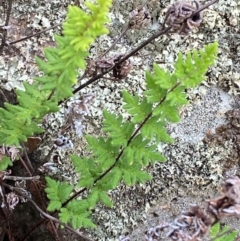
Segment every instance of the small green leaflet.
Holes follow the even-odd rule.
[[[95,227],[95,226],[89,217],[91,213],[91,212],[87,210],[89,209],[88,202],[85,200],[71,200],[73,201],[69,202],[65,208],[61,208],[60,210],[59,217],[62,222],[67,223],[71,222],[72,225],[74,229],[80,228],[83,227],[87,228],[91,228]]]
[[[169,135],[166,130],[164,122],[161,122],[157,120],[160,119],[156,116],[151,118],[145,123],[145,124],[141,130],[141,133],[144,138],[147,138],[151,140],[155,137],[157,142],[163,141],[161,142],[166,142],[173,143],[173,140]]]
[[[170,105],[170,106],[177,107],[175,106],[179,107],[183,105],[188,104],[188,102],[186,98],[186,94],[184,93],[185,87],[181,86],[178,86],[169,93],[168,94],[166,98],[166,102],[167,100]]]
[[[229,229],[229,227],[227,226],[223,227],[222,231],[220,228],[220,224],[219,222],[217,223],[211,227],[210,232],[211,239],[214,239],[214,241],[234,241],[238,234],[239,233],[235,230],[230,231],[226,234],[222,235],[224,233],[228,231]],[[214,237],[219,236],[221,237],[216,238]]]
[[[164,97],[165,99],[166,93],[167,95],[167,91],[166,89],[162,89],[159,85],[160,84],[156,84],[156,76],[148,71],[146,71],[146,79],[147,89],[144,93],[149,103],[159,103]]]
[[[103,170],[106,169],[112,165],[115,161],[115,159],[118,153],[118,147],[112,145],[112,140],[108,138],[107,140],[103,140],[105,139],[101,137],[99,139],[88,135],[86,135],[86,138],[89,145],[88,148],[89,150],[93,151],[95,157],[97,157],[96,162],[99,163],[99,164]]]
[[[97,185],[96,187],[93,188],[87,199],[87,200],[89,204],[89,208],[91,209],[95,207],[98,201],[100,201],[104,204],[109,207],[112,207],[113,205],[111,200],[108,196],[106,192],[107,191],[104,191],[100,189],[99,190]]]
[[[45,191],[47,194],[48,199],[49,197],[50,202],[47,209],[49,211],[59,210],[61,207],[63,202],[67,200],[70,196],[70,195],[73,190],[73,186],[68,184],[69,183],[64,182],[60,183],[62,182],[56,181],[54,180],[49,177],[46,177],[45,179],[47,183],[47,188],[46,186]]]
[[[123,156],[117,164],[117,166],[121,169],[123,176],[123,181],[129,186],[137,184],[135,183],[137,182],[144,183],[144,182],[152,179],[151,175],[150,175],[146,172],[141,170],[142,167],[140,163],[137,163],[129,164],[129,160],[125,157],[127,156]]]
[[[174,66],[175,70],[174,75],[177,77],[181,84],[187,88],[194,87],[202,81],[204,80],[205,76],[206,73],[210,65],[212,65],[216,59],[217,57],[218,45],[216,42],[205,46],[203,50],[199,50],[199,51],[194,50],[192,53],[188,53],[186,58],[183,58],[183,56],[180,52],[178,55],[178,58]]]
[[[150,104],[148,103],[146,98],[143,98],[143,99],[140,103],[139,98],[137,95],[133,97],[126,91],[124,89],[123,92],[122,91],[124,101],[126,104],[122,107],[128,111],[128,113],[132,115],[132,122],[135,123],[139,123],[145,119],[148,114],[150,114],[150,113],[152,109],[152,104]]]
[[[177,110],[176,106],[171,106],[169,102],[170,101],[166,101],[161,105],[157,106],[153,111],[153,115],[155,116],[159,116],[160,117],[162,121],[169,121],[175,123],[180,121],[179,113],[178,112],[178,108]]]
[[[154,63],[154,72],[155,76],[154,79],[156,84],[162,89],[166,89],[168,90],[172,88],[176,83],[176,79],[172,77],[170,72],[162,68],[158,67],[158,65]]]
[[[113,114],[108,113],[106,110],[103,110],[103,112],[105,119],[103,122],[103,127],[102,129],[106,132],[108,132],[110,137],[111,137],[112,141],[111,140],[112,145],[117,146],[126,146],[128,141],[132,134],[134,129],[134,124],[129,122],[123,123],[122,122],[122,117],[121,115],[119,116],[118,117]]]
[[[140,133],[139,135],[135,137],[128,147],[124,150],[124,154],[129,161],[129,165],[131,165],[134,163],[141,163],[141,165],[145,166],[149,165],[150,162],[154,163],[156,161],[165,161],[166,159],[158,152],[155,150],[157,149],[156,145],[149,145],[150,139],[149,140],[147,139],[143,140],[143,138]]]
[[[5,156],[0,160],[0,171],[2,171],[6,170],[8,166],[12,166],[13,164],[9,157]]]

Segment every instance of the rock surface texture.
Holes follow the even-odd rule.
[[[172,70],[178,52],[186,53],[194,48],[201,48],[206,44],[215,41],[219,41],[219,58],[215,66],[210,69],[205,80],[199,87],[188,91],[189,105],[180,110],[182,122],[168,126],[169,132],[176,142],[171,145],[159,144],[158,148],[167,158],[167,163],[157,163],[153,166],[148,167],[148,171],[153,175],[153,180],[145,184],[132,187],[120,186],[110,193],[115,205],[111,210],[99,205],[94,211],[93,218],[98,227],[90,231],[90,235],[94,240],[109,241],[118,240],[120,235],[129,235],[131,241],[144,241],[144,231],[151,227],[165,221],[171,221],[184,210],[188,210],[190,203],[203,204],[205,200],[216,195],[223,180],[230,175],[239,175],[240,153],[238,125],[240,116],[240,103],[238,99],[240,83],[240,7],[239,0],[220,0],[204,12],[203,21],[198,29],[188,36],[180,36],[176,34],[166,35],[149,44],[135,56],[131,58],[133,67],[129,75],[119,82],[103,79],[80,92],[74,99],[84,94],[93,94],[95,98],[89,108],[89,114],[84,121],[85,128],[84,133],[101,135],[102,108],[115,113],[123,113],[121,91],[126,89],[135,94],[141,96],[145,88],[145,81],[144,74],[147,69],[151,69],[154,61],[160,66]],[[61,31],[60,26],[41,35],[13,45],[0,58],[0,87],[9,91],[15,88],[22,88],[22,80],[32,82],[35,75],[39,74],[34,59],[34,55],[43,56],[43,48],[49,46],[55,46],[53,33]],[[13,2],[13,10],[10,20],[9,41],[13,41],[62,22],[65,16],[67,7],[70,1],[50,0],[22,0]],[[151,14],[151,23],[148,28],[137,30],[130,30],[110,52],[108,56],[116,54],[125,54],[159,30],[164,20],[166,9],[174,1],[162,0],[149,0],[146,6]],[[129,13],[143,1],[136,0],[113,0],[113,5],[111,12],[110,34],[99,38],[91,49],[91,57],[95,58],[105,51],[114,41],[126,26]],[[55,163],[54,177],[71,182],[76,182],[77,178],[68,157],[68,153],[85,154],[86,142],[72,131],[68,134],[74,145],[74,149],[59,150],[49,157],[50,163],[57,156],[61,160]],[[58,131],[66,120],[63,108],[60,112],[49,117],[46,125],[45,142],[41,144],[40,151],[41,156],[45,155],[58,135]],[[239,219],[225,220],[234,228],[240,230]]]

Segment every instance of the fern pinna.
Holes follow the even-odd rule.
[[[195,86],[204,80],[206,71],[214,63],[217,53],[217,42],[206,46],[200,51],[195,50],[184,58],[180,53],[174,67],[176,69],[173,73],[158,67],[155,63],[153,73],[146,71],[146,79],[147,89],[144,93],[144,97],[140,100],[139,96],[131,96],[127,91],[123,91],[123,99],[125,103],[123,107],[132,118],[128,121],[124,121],[122,116],[109,113],[104,110],[103,130],[107,136],[98,138],[90,136],[86,136],[88,147],[92,154],[89,158],[72,155],[71,157],[77,173],[80,173],[80,179],[78,183],[78,187],[83,188],[67,200],[67,196],[73,191],[73,186],[62,183],[46,178],[48,186],[45,190],[50,201],[48,208],[49,211],[57,210],[61,221],[66,223],[70,222],[74,228],[85,227],[95,227],[90,218],[91,210],[99,201],[111,208],[112,202],[108,195],[108,191],[118,186],[121,181],[125,182],[128,185],[133,185],[138,182],[142,183],[152,178],[143,168],[151,163],[158,161],[165,161],[165,158],[157,151],[157,147],[154,143],[173,141],[167,132],[165,126],[167,122],[178,122],[180,119],[178,112],[179,107],[188,103],[184,90]],[[75,198],[85,191],[87,192],[87,197],[80,200]],[[63,195],[62,190],[66,190]]]
[[[236,240],[236,238],[238,234],[239,233],[235,230],[230,229],[229,226],[224,226],[222,230],[220,227],[220,223],[219,222],[215,224],[210,228],[210,232],[211,240],[218,241],[232,241]]]
[[[108,20],[108,15],[112,0],[98,0],[96,5],[89,2],[84,3],[89,11],[88,13],[75,6],[69,6],[66,22],[63,25],[63,36],[55,35],[55,39],[58,45],[56,48],[46,48],[44,52],[45,56],[45,60],[36,58],[39,69],[44,73],[39,77],[35,77],[35,83],[31,85],[25,82],[24,85],[25,90],[16,90],[18,105],[13,105],[5,102],[5,108],[0,108],[0,145],[11,146],[13,145],[19,147],[21,142],[25,142],[27,138],[35,134],[43,132],[43,129],[39,127],[44,116],[49,113],[56,112],[59,110],[58,101],[72,96],[72,85],[77,83],[78,69],[85,69],[85,58],[89,53],[88,51],[91,44],[95,41],[96,37],[109,32],[105,25]],[[11,166],[11,161],[6,156],[0,163],[0,170],[5,170],[9,164]]]

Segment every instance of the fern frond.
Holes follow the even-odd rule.
[[[140,163],[131,163],[127,158],[127,156],[124,156],[117,164],[117,165],[122,171],[123,179],[125,183],[129,186],[134,185],[138,182],[143,183],[152,179],[151,175],[150,175],[145,171],[141,170],[142,167]]]
[[[49,177],[44,178],[46,179],[47,187],[46,186],[45,191],[47,194],[48,199],[49,197],[50,202],[47,208],[48,211],[53,211],[58,210],[62,207],[62,203],[68,199],[70,195],[73,190],[73,186],[65,182],[61,182],[57,181],[54,180]]]
[[[152,117],[145,123],[141,129],[141,133],[144,138],[153,139],[155,138],[157,142],[167,142],[172,143],[173,141],[173,140],[169,135],[166,130],[164,121],[158,121],[159,117]]]
[[[24,120],[20,119],[17,115],[12,114],[12,119],[3,119],[0,128],[0,145],[4,144],[8,146],[20,146],[20,142],[26,142],[27,138],[28,137],[33,135],[33,133],[40,133],[44,131],[39,127],[37,123],[33,122],[29,123],[26,122],[27,118],[25,116]],[[3,109],[0,109],[0,114],[4,112]]]
[[[148,71],[147,70],[145,75],[146,79],[147,89],[144,93],[149,103],[158,103],[161,99],[165,97],[167,93],[167,90],[162,88],[161,87],[160,85],[155,82],[158,80],[155,75],[156,74],[152,74]]]
[[[5,104],[5,108],[0,108],[1,119],[0,122],[0,145],[12,146],[11,145],[19,146],[21,142],[26,141],[28,137],[43,131],[38,125],[46,114],[58,111],[58,101],[65,98],[72,96],[72,85],[77,82],[78,68],[85,68],[85,57],[88,56],[88,50],[92,42],[99,36],[107,32],[105,24],[108,20],[108,13],[112,0],[106,0],[102,1],[98,0],[96,5],[86,3],[91,13],[84,12],[79,8],[75,6],[70,6],[67,16],[67,20],[63,25],[63,36],[55,36],[58,46],[55,48],[47,48],[44,50],[46,61],[39,58],[35,58],[39,68],[45,74],[40,77],[36,77],[33,86],[24,82],[25,91],[19,90],[16,91],[19,104],[17,105]],[[50,95],[52,99],[48,99]]]
[[[89,192],[84,200],[74,200],[68,203],[66,207],[61,208],[62,199],[66,198],[57,195],[60,183],[49,184],[54,188],[46,190],[50,199],[50,209],[60,209],[60,217],[62,221],[72,223],[73,227],[90,226],[94,225],[88,217],[91,210],[100,202],[110,207],[112,204],[107,192],[116,187],[122,180],[128,185],[134,185],[138,182],[142,183],[151,179],[151,176],[142,168],[156,161],[165,161],[165,159],[157,150],[157,145],[152,142],[173,142],[172,138],[168,134],[165,127],[167,122],[176,122],[180,120],[178,112],[179,107],[187,103],[185,91],[186,88],[195,86],[201,80],[207,69],[213,62],[216,57],[216,44],[212,44],[204,49],[187,55],[185,59],[180,54],[179,56],[175,72],[171,73],[160,68],[156,64],[152,73],[146,72],[147,89],[144,93],[142,100],[137,96],[132,96],[123,90],[124,107],[131,116],[131,121],[125,121],[122,115],[117,116],[104,110],[103,130],[106,134],[108,138],[98,138],[87,136],[88,148],[91,152],[89,158],[83,157],[71,156],[74,165],[76,170],[80,175],[78,186],[83,188]],[[55,56],[54,53],[48,52],[48,57],[54,61]],[[74,29],[70,29],[69,33],[69,40],[74,34]],[[89,5],[93,12],[98,12],[97,8]],[[196,65],[201,62],[200,70],[196,70]],[[84,27],[80,22],[78,27],[79,31]],[[71,14],[78,12],[74,7]],[[65,42],[60,37],[58,42]],[[90,21],[90,17],[86,15],[86,19]],[[73,41],[72,44],[80,51]],[[52,73],[59,70],[55,68]],[[192,77],[193,72],[197,75]],[[86,42],[91,41],[90,37]],[[206,60],[203,65],[202,60]]]
[[[148,166],[150,162],[154,163],[156,161],[164,161],[167,159],[161,155],[157,150],[156,152],[157,146],[155,145],[150,145],[150,139],[144,139],[141,134],[138,134],[133,140],[125,150],[124,153],[125,154],[127,159],[133,161],[129,163],[131,164],[134,162],[141,163],[142,166]]]
[[[157,106],[153,111],[153,115],[155,116],[159,116],[162,121],[167,122],[167,121],[175,123],[180,121],[179,113],[178,112],[178,108],[175,106],[171,106],[169,102],[170,101],[166,101],[161,105]]]
[[[211,238],[215,240],[216,241],[234,241],[238,234],[239,233],[235,230],[230,231],[229,228],[229,226],[225,226],[222,230],[220,227],[220,223],[218,222],[210,228],[210,234]],[[225,234],[228,230],[229,230],[229,233]],[[215,237],[220,236],[217,238]]]
[[[115,146],[126,146],[128,141],[132,134],[134,129],[134,124],[129,122],[123,123],[123,119],[121,115],[118,117],[116,117],[116,115],[108,113],[107,111],[103,110],[104,119],[103,124],[103,131],[108,132],[109,135],[112,140],[111,143]]]
[[[204,49],[200,50],[199,51],[195,50],[191,53],[189,53],[185,59],[183,57],[181,53],[178,54],[178,58],[174,66],[175,70],[174,74],[178,79],[178,81],[182,83],[181,84],[187,88],[194,87],[205,79],[205,75],[209,67],[213,64],[217,57],[217,51],[218,45],[217,43],[213,43],[205,46]]]
[[[93,151],[93,156],[96,157],[96,161],[99,165],[104,170],[110,166],[115,162],[116,155],[118,154],[119,148],[118,146],[113,146],[111,143],[111,139],[107,139],[106,141],[102,138],[97,139],[97,138],[87,135],[86,137],[88,144],[88,149],[92,151]]]
[[[175,88],[167,95],[166,99],[167,103],[167,104],[173,107],[180,107],[180,106],[188,104],[188,100],[186,98],[186,93],[184,93],[185,87],[183,86],[179,86]]]
[[[148,103],[146,98],[143,98],[143,99],[140,103],[139,98],[137,95],[133,97],[126,91],[124,89],[122,93],[123,95],[123,99],[126,104],[123,107],[124,109],[128,111],[128,113],[132,115],[132,123],[139,123],[144,120],[144,118],[150,114],[152,109],[152,105],[149,103]]]
[[[121,181],[122,179],[122,170],[116,165],[115,164],[109,173],[108,171],[108,174],[104,176],[100,179],[98,181],[96,184],[99,188],[100,189],[104,191],[108,191],[113,189],[117,187]]]
[[[90,218],[88,218],[91,213],[92,212],[88,211],[89,207],[89,203],[85,200],[75,200],[75,199],[70,202],[69,202],[65,208],[61,208],[60,210],[59,217],[61,221],[65,223],[69,223],[70,222],[74,229],[81,228],[79,227],[91,228],[96,227],[93,223]]]
[[[13,164],[9,157],[5,156],[0,160],[0,171],[2,171],[6,170],[8,166],[12,166]]]
[[[162,89],[166,89],[168,90],[174,87],[175,84],[176,86],[177,80],[177,79],[172,77],[170,71],[164,69],[159,67],[158,65],[154,63],[153,68],[154,66],[154,79],[156,84]]]
[[[63,34],[71,38],[70,44],[73,46],[74,50],[80,50],[83,52],[87,50],[94,41],[96,37],[104,34],[108,33],[108,29],[103,25],[108,21],[108,17],[109,9],[112,3],[112,0],[100,1],[98,0],[96,5],[89,2],[84,3],[87,8],[93,13],[88,15],[86,12],[75,6],[70,5],[68,10],[67,21],[63,25]]]

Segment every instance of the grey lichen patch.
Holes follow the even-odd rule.
[[[10,90],[16,88],[23,88],[22,82],[25,81],[32,83],[33,81],[33,77],[39,74],[38,68],[35,63],[35,55],[43,56],[43,49],[46,47],[55,46],[53,35],[53,33],[59,32],[60,26],[54,30],[50,30],[50,31],[37,37],[34,37],[24,41],[11,45],[5,46],[4,54],[0,56],[0,67],[1,87]],[[11,27],[8,31],[7,41],[8,43],[22,38],[28,36],[53,25],[62,22],[66,14],[66,8],[69,2],[70,1],[60,1],[56,0],[51,2],[45,1],[29,1],[13,2],[13,4],[9,24]]]
[[[225,122],[225,118],[224,113],[232,108],[231,104],[234,101],[232,97],[220,89],[214,88],[209,89],[203,86],[189,92],[189,100],[193,103],[189,106],[184,107],[180,110],[182,119],[180,123],[174,124],[169,125],[169,131],[171,132],[171,136],[176,140],[177,139],[181,142],[185,142],[192,143],[196,144],[204,138],[205,134],[208,130],[215,129],[215,127]]]
[[[221,146],[225,146],[225,144],[230,142],[232,146],[232,150],[231,153],[227,159],[225,159],[224,166],[224,170],[227,174],[228,175],[236,175],[237,172],[238,174],[239,160],[240,162],[239,154],[240,150],[239,141],[240,136],[239,134],[240,120],[239,122],[240,114],[239,103],[237,102],[236,108],[233,109],[226,112],[225,116],[226,114],[227,123],[219,126],[212,132],[207,133],[206,138],[205,136],[204,141],[212,146],[216,145]]]

